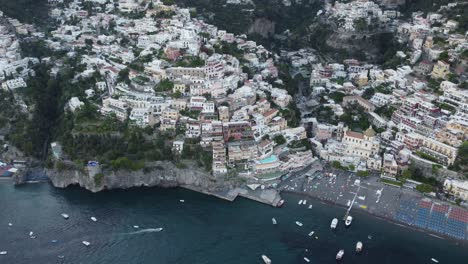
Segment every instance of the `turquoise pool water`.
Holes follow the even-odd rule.
[[[260,163],[263,164],[276,162],[278,160],[276,155],[271,155],[271,156],[262,160],[260,160]]]

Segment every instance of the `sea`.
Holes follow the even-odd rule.
[[[7,255],[0,255],[0,264],[27,264],[72,263],[95,264],[186,264],[261,264],[263,254],[269,257],[273,263],[306,263],[305,257],[312,263],[336,263],[335,255],[342,248],[345,252],[342,263],[378,264],[434,263],[431,258],[447,264],[468,264],[468,243],[446,238],[439,238],[426,233],[380,219],[359,211],[351,211],[354,219],[350,227],[346,229],[342,220],[346,208],[337,207],[307,198],[307,205],[298,205],[298,201],[304,197],[288,194],[283,196],[286,202],[281,209],[240,198],[230,202],[184,189],[138,188],[127,190],[116,190],[93,193],[77,187],[62,189],[53,188],[49,183],[28,184],[16,187],[8,180],[0,180],[0,251],[7,251]],[[356,241],[363,241],[364,249],[360,255],[355,253]],[[330,230],[330,222],[335,217],[341,219],[335,231]],[[62,212],[69,215],[68,221],[61,217]],[[81,241],[88,241],[92,244],[87,248]],[[91,221],[89,217],[97,217],[97,222]],[[273,216],[277,221],[277,225],[272,224]],[[302,222],[303,227],[296,225],[296,221]],[[36,238],[29,238],[31,230]],[[313,230],[314,236],[307,236]]]

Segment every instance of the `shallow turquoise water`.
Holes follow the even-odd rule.
[[[239,199],[232,203],[182,189],[167,189],[151,188],[103,192],[95,194],[76,188],[62,190],[53,188],[48,184],[38,184],[15,187],[8,181],[0,181],[0,251],[7,250],[9,255],[0,256],[0,264],[41,263],[123,263],[224,263],[228,264],[249,263],[263,263],[260,258],[261,254],[267,254],[274,263],[305,263],[302,257],[306,256],[314,263],[335,263],[334,256],[339,249],[345,249],[344,263],[431,263],[430,258],[434,257],[442,263],[468,263],[468,245],[452,240],[438,239],[421,232],[398,226],[356,211],[352,227],[346,230],[341,220],[336,233],[329,230],[330,220],[335,217],[342,218],[345,209],[328,205],[309,199],[306,207],[297,205],[298,196],[286,195],[286,205],[280,209],[274,208],[244,199]],[[364,241],[364,252],[360,255],[354,255],[354,247],[357,240]],[[145,229],[164,227],[162,232],[151,232]],[[27,234],[33,230],[37,235],[37,239],[30,239]],[[306,236],[313,229],[319,240]],[[70,220],[65,220],[59,215],[64,212],[70,215]],[[80,243],[84,240],[91,242],[91,246],[87,248]],[[271,217],[277,218],[278,226],[271,223]],[[300,221],[305,225],[299,228],[294,221]],[[95,216],[99,222],[91,222],[90,216]],[[135,230],[132,225],[139,225],[141,229]],[[58,255],[64,255],[65,259],[58,259]],[[307,209],[309,204],[313,204],[313,209]],[[55,238],[59,243],[51,243]],[[9,222],[13,223],[12,227],[7,226]]]

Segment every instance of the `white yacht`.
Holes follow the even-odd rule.
[[[86,241],[82,241],[82,244],[86,246],[87,248],[91,243],[87,241]]]
[[[304,225],[300,222],[298,221],[294,222],[297,223],[295,224],[301,227]]]
[[[64,213],[62,213],[61,216],[65,219],[69,219],[69,215]]]
[[[98,221],[97,220],[97,219],[98,218],[94,217],[89,218],[94,222]]]
[[[8,252],[6,251],[0,251],[0,255],[7,255]]]
[[[272,221],[273,225],[276,225],[277,223],[276,219],[274,218],[272,218]]]
[[[313,231],[312,231],[307,235],[310,237],[312,237],[313,236],[315,232]]]
[[[134,229],[138,229],[140,227],[138,225],[134,225],[133,227]]]
[[[345,221],[345,226],[348,227],[351,225],[353,218],[352,216],[347,216],[346,220]]]
[[[303,201],[304,200],[299,200],[298,204],[301,205],[302,205]]]
[[[263,255],[261,256],[263,261],[264,261],[265,264],[270,264],[273,262],[265,255]]]
[[[356,252],[359,253],[362,251],[363,247],[363,243],[360,241],[359,240],[356,244]]]
[[[311,261],[306,257],[303,258],[305,262],[309,263]]]
[[[308,208],[309,209],[313,209],[311,208],[313,207],[311,203]]]
[[[330,227],[332,228],[330,229],[336,229],[336,228],[338,224],[338,219],[336,218],[334,218],[331,223]]]
[[[431,261],[435,263],[439,263],[439,261],[437,259],[433,258],[431,258]]]
[[[12,223],[8,223],[8,227],[9,225],[10,227],[14,225]]]
[[[306,205],[307,201],[308,200],[304,200],[303,203],[303,205]]]
[[[343,258],[344,254],[344,250],[342,249],[337,253],[336,258],[336,260],[341,260]]]

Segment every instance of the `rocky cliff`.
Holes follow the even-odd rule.
[[[135,187],[146,186],[150,187],[154,186],[167,187],[190,187],[193,189],[202,189],[208,192],[217,192],[234,188],[239,184],[234,180],[227,180],[227,178],[216,178],[201,169],[191,165],[187,168],[180,169],[170,162],[156,162],[150,169],[134,171],[121,170],[115,171],[94,171],[88,168],[82,169],[50,169],[46,171],[54,187],[65,188],[72,185],[78,185],[91,191],[96,192],[107,189],[123,189]]]

